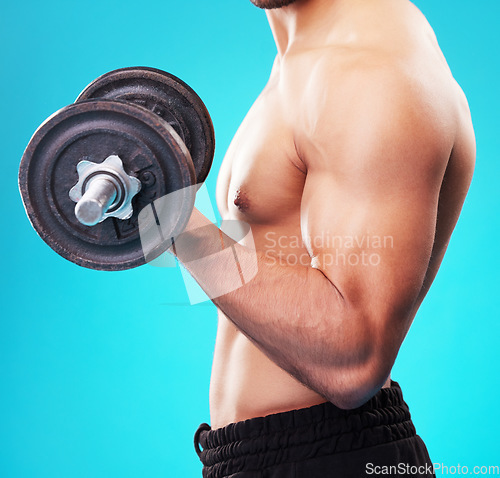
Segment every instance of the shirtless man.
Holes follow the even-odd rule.
[[[258,272],[246,285],[213,300],[220,312],[210,393],[211,426],[201,425],[194,439],[204,466],[203,476],[212,478],[364,476],[381,473],[379,466],[399,465],[398,476],[433,475],[425,445],[416,434],[398,384],[390,380],[390,371],[408,329],[437,272],[458,217],[472,177],[475,158],[475,141],[466,98],[453,78],[429,24],[415,6],[406,0],[251,0],[257,7],[265,8],[278,50],[269,81],[237,132],[221,167],[217,188],[218,207],[223,218],[242,220],[251,225],[256,253],[236,244],[239,267],[246,269],[257,259]],[[225,284],[225,262],[213,254],[209,268],[191,265],[188,250],[197,257],[212,254],[214,245],[229,239],[195,210],[188,226],[189,247],[175,253],[208,292],[212,283]],[[368,239],[378,238],[377,247]]]

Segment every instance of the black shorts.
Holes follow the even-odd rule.
[[[383,388],[369,401],[357,409],[343,410],[328,402],[308,408],[290,411],[243,421],[212,431],[207,424],[201,424],[195,436],[195,448],[203,464],[203,478],[303,478],[392,476],[403,477],[434,476],[432,464],[425,445],[416,432],[399,385],[393,381],[390,388]]]

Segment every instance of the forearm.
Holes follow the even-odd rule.
[[[176,251],[179,259],[225,315],[268,356],[281,367],[311,388],[333,401],[346,380],[353,380],[358,370],[367,366],[371,356],[370,326],[341,295],[335,286],[319,270],[305,266],[287,266],[271,264],[265,255],[246,248],[238,244],[234,244],[241,271],[249,271],[258,266],[258,270],[253,279],[233,291],[217,297],[215,291],[234,289],[234,278],[227,271],[234,268],[234,256],[230,248],[225,250],[226,254],[215,254],[222,241],[231,241],[197,212],[190,226],[191,230],[185,233],[181,246]],[[203,257],[203,261],[192,260]]]

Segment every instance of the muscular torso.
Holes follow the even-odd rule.
[[[286,265],[287,261],[307,263],[308,253],[298,238],[302,237],[300,205],[307,170],[298,152],[303,133],[314,127],[314,105],[321,101],[322,87],[328,83],[328,92],[340,91],[336,100],[340,106],[349,101],[349,94],[356,94],[356,82],[352,80],[353,64],[373,61],[402,63],[411,75],[428,79],[439,103],[436,110],[449,125],[445,141],[453,140],[451,156],[441,159],[448,162],[439,201],[439,210],[435,241],[427,275],[414,314],[437,271],[459,213],[468,184],[462,173],[464,166],[470,162],[473,138],[467,118],[467,108],[462,94],[451,75],[428,25],[418,12],[405,3],[398,15],[403,19],[400,31],[396,29],[370,37],[370,27],[360,42],[347,45],[326,42],[323,48],[293,52],[275,63],[269,82],[246,116],[234,138],[220,170],[217,188],[217,203],[223,219],[239,219],[251,224],[257,250],[265,253],[267,260]],[[275,364],[243,334],[220,310],[210,394],[210,403],[212,427],[217,428],[232,422],[322,403],[326,399],[301,383]],[[365,47],[364,40],[369,40],[370,48]],[[414,27],[407,34],[409,24]],[[388,12],[379,12],[386,17]]]

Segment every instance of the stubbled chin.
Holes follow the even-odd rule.
[[[297,0],[250,0],[253,4],[259,8],[268,10],[271,9],[275,9],[284,7],[289,5],[295,2]]]

